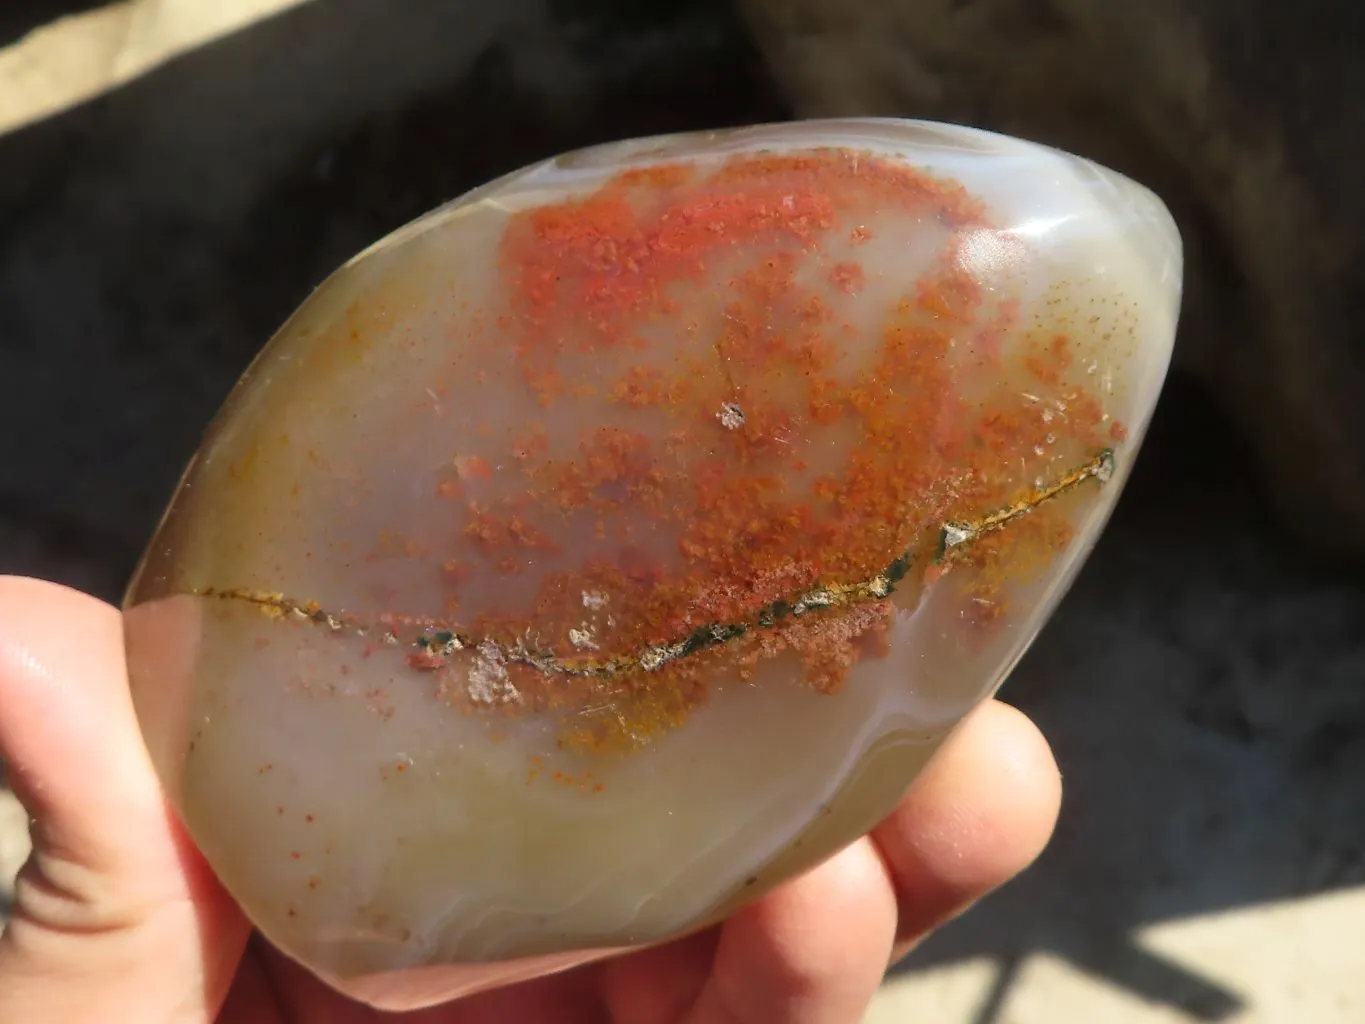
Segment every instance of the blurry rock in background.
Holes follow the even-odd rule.
[[[782,89],[801,116],[900,115],[959,121],[1052,143],[1125,171],[1157,190],[1177,214],[1188,245],[1188,299],[1177,362],[1197,373],[1254,444],[1265,493],[1296,540],[1322,556],[1365,558],[1365,212],[1359,169],[1365,159],[1365,6],[1349,0],[1144,0],[741,0]]]

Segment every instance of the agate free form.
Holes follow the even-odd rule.
[[[684,933],[713,921],[835,851],[885,816],[951,726],[996,688],[1056,605],[1108,516],[1156,401],[1172,346],[1180,297],[1181,241],[1163,204],[1140,185],[1074,156],[984,132],[913,121],[813,122],[635,141],[575,153],[511,174],[403,228],[336,271],[270,342],[227,402],[186,474],[127,594],[127,648],[134,698],[148,746],[175,808],[227,887],[270,941],[342,990],[380,1007],[416,1006]]]

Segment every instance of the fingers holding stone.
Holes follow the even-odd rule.
[[[0,1019],[21,1006],[27,1019],[95,1020],[111,1006],[143,1007],[147,1019],[160,1019],[160,1008],[201,1008],[204,1020],[211,1017],[222,998],[245,939],[247,926],[169,810],[142,742],[127,687],[120,613],[103,602],[57,585],[29,579],[0,577],[0,750],[10,765],[12,785],[34,819],[34,851],[19,877],[11,926],[0,940]]]
[[[723,927],[711,974],[687,1020],[691,1024],[832,1024],[861,1019],[880,983],[895,932],[895,894],[886,867],[871,842],[864,837],[829,860],[734,915]]]
[[[116,609],[89,596],[44,581],[9,577],[0,579],[0,748],[12,770],[12,784],[35,820],[39,847],[62,859],[98,871],[117,868],[132,844],[141,847],[147,830],[165,830],[160,793],[138,733],[123,668],[121,620]]]
[[[992,701],[967,717],[893,812],[867,837],[732,917],[720,930],[718,945],[712,932],[607,965],[609,1002],[614,1010],[649,1008],[640,1019],[735,1024],[752,1021],[793,1023],[858,1020],[875,992],[890,957],[903,955],[915,942],[1027,867],[1043,849],[1054,827],[1060,803],[1060,777],[1046,741],[1024,714]],[[680,983],[672,988],[662,982],[671,972]],[[689,970],[677,971],[680,957],[689,960]]]
[[[927,934],[1027,868],[1044,849],[1055,827],[1061,800],[1061,778],[1047,740],[1024,714],[1009,706],[992,700],[971,713],[951,736],[896,809],[871,834],[885,862],[896,893],[899,917],[895,955],[902,956]]]

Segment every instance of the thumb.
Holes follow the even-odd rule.
[[[33,820],[33,851],[16,882],[12,920],[0,940],[0,1019],[31,1022],[200,1022],[214,1019],[242,952],[248,928],[239,910],[223,891],[167,805],[140,736],[125,676],[121,614],[105,603],[52,583],[0,576],[0,754],[9,762],[12,786]]]

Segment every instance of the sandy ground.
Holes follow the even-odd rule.
[[[509,0],[492,8],[436,3],[299,5],[273,0],[143,0],[86,11],[62,22],[23,21],[18,3],[0,21],[0,170],[0,439],[0,570],[48,575],[114,599],[197,433],[260,341],[324,272],[383,231],[471,184],[530,158],[597,138],[781,115],[754,57],[706,18],[604,31],[591,4]],[[1174,382],[1122,508],[1071,596],[1007,686],[1005,696],[1033,714],[1054,742],[1068,788],[1057,840],[1032,871],[926,944],[887,984],[868,1020],[976,1024],[1214,1021],[1347,1024],[1365,1017],[1365,586],[1301,562],[1264,521],[1237,442],[1196,386]],[[26,853],[23,812],[8,794],[0,796],[0,879],[11,877]],[[685,102],[668,77],[673,61],[691,68]]]

